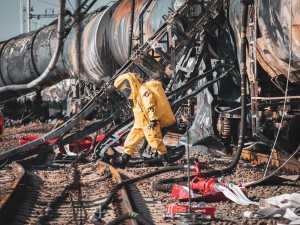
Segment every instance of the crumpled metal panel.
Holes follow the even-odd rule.
[[[169,16],[171,10],[174,11],[179,7],[184,0],[167,0],[169,1],[161,0],[135,0],[135,7],[133,29],[133,36],[135,40],[133,40],[133,47],[137,44],[141,44],[145,43],[158,29],[164,22],[163,15]],[[128,60],[130,40],[129,39],[129,34],[131,18],[131,0],[123,0],[120,4],[116,10],[114,14],[111,22],[110,33],[110,44],[112,48],[112,52],[117,62],[122,66]],[[141,29],[142,29],[143,43],[140,43],[139,39],[141,38]],[[142,19],[143,24],[142,28],[140,26],[140,19]]]
[[[197,95],[197,104],[196,115],[195,119],[193,123],[189,129],[189,141],[188,139],[190,153],[197,151],[201,155],[210,155],[215,156],[226,155],[222,151],[226,151],[224,147],[215,137],[213,129],[212,114],[211,104],[213,99],[209,91],[206,89]],[[187,141],[187,134],[185,133],[180,140],[178,145],[185,145],[186,147]],[[199,82],[199,86],[203,85],[205,81],[201,80]]]
[[[96,83],[100,83],[102,80],[106,81],[110,78],[113,73],[111,65],[115,63],[110,49],[111,47],[108,40],[108,31],[111,18],[115,8],[119,5],[119,1],[103,11],[98,13],[97,15],[91,15],[81,22],[83,27],[81,37],[81,45],[80,49],[81,53],[81,72],[84,76],[88,76],[92,78]],[[64,46],[63,57],[64,63],[74,77],[78,76],[78,62],[77,56],[78,50],[76,45],[78,33],[78,25],[72,29],[70,33],[64,42]]]
[[[289,48],[290,18],[291,15],[290,10],[290,2],[292,2],[292,43],[293,47],[292,51],[293,53],[291,65],[290,82],[296,82],[300,80],[300,20],[299,16],[300,12],[300,1],[296,0],[292,1],[288,0],[277,1],[269,0],[258,0],[258,23],[261,35],[261,37],[257,39],[258,60],[262,66],[268,73],[271,76],[277,76],[281,74],[288,75]]]
[[[56,101],[58,102],[67,99],[68,95],[71,90],[71,83],[70,79],[65,79],[55,85],[52,86],[44,89],[42,92],[42,100],[45,101]]]
[[[258,30],[260,35],[257,39],[257,58],[259,63],[268,74],[273,77],[283,74],[284,76],[288,76],[289,46],[290,18],[290,1],[288,0],[277,1],[271,0],[258,0],[257,14],[258,22]],[[300,20],[299,16],[300,10],[300,1],[293,1],[292,11],[293,29],[292,27],[293,54],[291,66],[290,82],[298,82],[300,79]],[[241,41],[240,37],[241,25],[241,7],[242,5],[240,1],[230,1],[229,12],[229,21],[234,31],[238,53],[238,58],[240,62],[240,47]],[[249,58],[247,58],[247,66],[249,69]]]

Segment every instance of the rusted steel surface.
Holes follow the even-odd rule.
[[[115,11],[112,18],[111,22],[109,38],[110,44],[114,57],[119,64],[122,65],[127,61],[128,57],[128,47],[130,42],[128,33],[129,34],[131,18],[131,0],[123,0],[120,4]],[[134,24],[133,26],[135,30],[135,21],[138,17],[138,13],[148,0],[135,0],[135,13]]]
[[[254,164],[259,165],[263,163],[267,163],[269,158],[269,155],[252,151],[251,148],[247,148],[249,149],[243,149],[241,156],[241,159],[250,161],[250,162]],[[274,150],[272,157],[270,161],[270,166],[278,167],[284,163],[287,159],[286,157],[282,157],[284,156],[278,152],[279,151]],[[293,172],[299,173],[300,171],[300,162],[293,158],[282,168],[284,168],[290,171],[295,171]],[[236,153],[235,149],[234,151],[234,155]]]
[[[105,9],[100,7],[97,12],[91,14],[84,20],[82,22],[80,26],[82,27],[81,40],[81,63],[81,72],[84,77],[90,77],[97,83],[103,80],[106,81],[110,78],[114,71],[111,65],[116,64],[112,56],[111,49],[108,39],[108,31],[111,18],[115,8],[119,5],[119,1],[111,6]],[[64,50],[63,57],[64,63],[74,77],[78,76],[78,68],[77,55],[78,49],[76,48],[77,32],[78,34],[79,24],[76,27],[72,29],[70,33],[66,39],[64,43]]]
[[[293,47],[292,49],[293,53],[291,65],[290,82],[298,82],[300,79],[300,22],[299,14],[300,10],[300,1],[296,0],[275,1],[265,0],[258,0],[258,23],[260,35],[257,40],[258,60],[262,66],[268,73],[271,77],[277,76],[281,74],[288,75],[289,51],[289,47],[290,39],[289,35],[290,31],[290,18],[292,15],[292,43]],[[290,3],[292,3],[292,10],[290,13]]]
[[[290,2],[292,2],[292,36],[293,54],[291,64],[290,82],[298,82],[300,79],[300,23],[299,15],[300,9],[300,2],[296,0],[292,1],[286,0],[282,1],[262,0],[258,0],[257,15],[258,24],[257,35],[257,57],[258,61],[263,68],[272,78],[282,74],[287,77],[288,73],[289,51],[290,40],[289,36],[290,32],[290,22],[291,18],[290,7]],[[238,50],[238,58],[240,58],[240,47],[241,41],[240,37],[241,25],[241,1],[230,1],[229,16],[230,23],[234,31],[236,42],[236,46]],[[247,59],[247,66],[249,69],[249,59]]]
[[[158,29],[165,21],[164,16],[168,17],[172,11],[176,11],[181,4],[185,0],[172,0],[164,1],[160,0],[156,1],[150,0],[135,0],[135,7],[133,27],[133,43],[133,47],[138,44],[144,44]],[[122,65],[127,61],[128,57],[128,46],[130,45],[129,34],[131,18],[131,0],[123,0],[120,4],[116,10],[112,18],[110,30],[110,41],[112,49],[113,54],[118,63]]]
[[[57,30],[56,23],[42,28],[34,32],[18,36],[1,43],[0,46],[0,87],[19,84],[27,84],[34,80],[42,74],[47,67],[50,61],[55,49]],[[56,67],[57,69],[50,72],[49,76],[38,88],[42,88],[50,86],[64,79],[68,75],[62,63],[61,58],[59,58]],[[31,90],[27,90],[18,93],[10,91],[1,94],[0,101],[4,101],[14,97],[17,97]]]
[[[21,84],[28,83],[38,77],[47,67],[50,61],[55,47],[57,30],[56,25],[52,25],[34,32],[21,36],[11,39],[3,43],[1,47],[0,60],[1,72],[0,87],[13,84]],[[47,82],[50,80],[57,79],[55,78],[61,74],[57,71],[51,73],[49,80]],[[57,66],[60,70],[65,70],[60,59],[57,64]]]
[[[13,167],[12,170],[13,175],[15,178],[10,187],[8,191],[7,191],[2,199],[0,199],[0,217],[3,216],[5,205],[9,203],[9,201],[11,198],[17,187],[24,176],[25,172],[24,168],[19,164],[14,162],[10,165]],[[1,179],[5,179],[5,177],[1,177]]]
[[[119,207],[118,207],[120,211],[122,214],[117,216],[121,216],[123,214],[129,213],[133,212],[129,198],[126,191],[124,187],[117,192],[118,194],[118,198],[120,202],[118,202]],[[98,161],[98,167],[100,172],[102,172],[106,169],[109,168],[110,171],[112,175],[112,182],[116,185],[122,182],[122,179],[118,171],[113,167],[112,166],[101,161]],[[131,224],[132,225],[137,225],[138,223],[133,219],[128,219],[126,222],[127,225]]]

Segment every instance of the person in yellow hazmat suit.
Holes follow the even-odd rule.
[[[161,83],[160,81],[149,81],[142,84],[141,79],[137,77],[132,73],[126,73],[121,75],[115,80],[114,85],[120,93],[124,95],[127,99],[131,99],[133,102],[134,124],[124,143],[124,154],[121,156],[111,160],[111,164],[124,168],[133,154],[138,143],[145,137],[151,147],[155,149],[162,156],[164,161],[169,162],[171,161],[167,154],[167,149],[163,142],[162,138],[161,127],[169,126],[176,122],[175,117],[168,101]]]

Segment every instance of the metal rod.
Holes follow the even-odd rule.
[[[290,99],[300,99],[300,96],[287,96],[285,97],[253,97],[253,99],[262,100],[284,100],[285,98]]]
[[[78,89],[79,96],[78,94],[79,102],[79,109],[83,108],[82,107],[82,102],[81,85],[81,33],[82,25],[81,21],[79,21],[78,28],[76,43],[77,52],[78,74],[78,85],[79,91]],[[77,7],[79,8],[81,5],[81,0],[77,0]],[[81,12],[81,8],[79,11],[79,15]]]
[[[292,10],[293,4],[293,0],[290,0],[290,24],[289,39],[289,49],[291,53],[292,51],[292,37],[293,31],[292,33],[293,25],[293,19],[292,21],[293,17],[293,8]]]
[[[187,139],[186,143],[187,147],[186,146],[187,152],[187,163],[188,167],[187,165],[188,181],[188,187],[189,203],[189,207],[188,211],[190,214],[191,210],[191,195],[190,178],[190,162],[189,145],[189,132],[190,124],[188,120],[187,123],[187,130],[186,135],[187,133],[186,137]]]
[[[30,10],[30,0],[27,0],[27,22],[28,32],[32,31],[31,30],[31,25]]]
[[[22,35],[24,32],[24,22],[23,24],[24,20],[23,22],[24,17],[23,19],[24,15],[23,17],[23,11],[24,5],[23,4],[23,0],[20,0],[20,19],[21,33]]]

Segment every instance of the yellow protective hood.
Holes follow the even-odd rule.
[[[131,94],[128,99],[132,99],[134,101],[134,105],[136,105],[137,98],[139,91],[139,90],[141,86],[141,79],[135,76],[135,74],[129,72],[121,75],[115,80],[114,85],[117,88],[124,80],[128,80],[130,84],[132,90]]]

